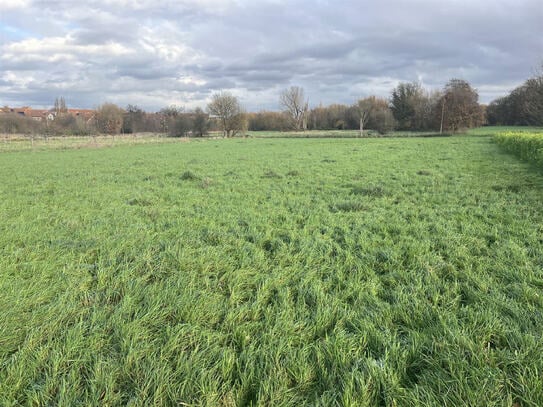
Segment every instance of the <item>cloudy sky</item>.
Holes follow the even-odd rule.
[[[543,0],[359,0],[355,1],[293,0],[0,0],[0,105],[51,107],[56,96],[64,96],[70,107],[92,108],[106,101],[125,106],[130,102],[151,111],[172,104],[191,108],[205,105],[214,91],[229,90],[239,96],[247,110],[278,109],[278,94],[291,85],[304,86],[311,104],[351,103],[361,97],[373,94],[386,97],[398,82],[419,80],[428,88],[440,88],[452,77],[467,79],[478,90],[483,103],[505,94],[533,74],[543,61]]]

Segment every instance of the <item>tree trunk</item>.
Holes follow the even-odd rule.
[[[363,137],[363,133],[364,121],[362,117],[360,120],[360,137]]]

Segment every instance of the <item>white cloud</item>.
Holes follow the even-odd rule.
[[[0,2],[0,12],[10,11],[18,9],[23,9],[30,6],[30,0],[2,0],[2,2]]]
[[[77,44],[68,36],[66,37],[52,37],[40,39],[33,38],[8,44],[2,48],[3,52],[2,59],[7,60],[34,58],[34,57],[46,59],[55,55],[63,55],[76,57],[85,55],[106,57],[111,56],[116,57],[120,57],[134,52],[135,51],[122,44],[113,42],[101,45],[89,44]]]

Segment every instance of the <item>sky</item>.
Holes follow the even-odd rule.
[[[123,107],[131,103],[152,112],[173,104],[188,109],[206,106],[212,94],[221,90],[236,94],[247,111],[278,110],[280,92],[291,86],[303,86],[311,106],[353,102],[369,95],[388,97],[397,83],[418,81],[429,90],[442,88],[450,78],[466,79],[477,89],[483,104],[504,95],[533,75],[543,63],[543,0],[360,0],[356,1],[296,0],[56,0],[0,0],[0,105],[51,108],[56,97],[64,97],[69,107],[92,108],[109,101]]]

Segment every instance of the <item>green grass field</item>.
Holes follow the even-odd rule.
[[[360,134],[358,130],[310,130],[305,132],[299,131],[282,132],[278,131],[249,131],[248,134],[253,137],[264,138],[359,138]],[[519,126],[484,126],[486,127],[473,128],[459,134],[459,135],[480,136],[495,136],[493,135],[509,132],[520,132],[543,133],[543,128],[539,127]],[[365,130],[365,137],[436,137],[441,136],[438,131],[394,131],[390,132],[385,135],[381,135],[377,132],[373,130]],[[444,134],[443,136],[450,136],[450,134]]]
[[[0,134],[0,152],[33,151],[43,151],[73,149],[105,148],[131,145],[186,142],[187,138],[177,138],[169,137],[164,134],[152,133],[139,133],[126,135],[70,136],[53,136],[14,134],[16,135]],[[272,131],[247,131],[246,136],[252,138],[359,138],[359,131],[353,130],[312,130],[303,132],[292,131],[288,132]],[[493,136],[507,132],[526,133],[543,133],[543,128],[520,126],[487,126],[468,130],[460,135],[481,136]],[[367,130],[364,137],[375,137],[400,138],[415,137],[423,138],[441,136],[434,131],[419,132],[407,131],[395,131],[382,135],[372,130]],[[222,132],[213,131],[202,139],[209,139],[222,138]]]
[[[0,153],[4,152],[27,151],[43,151],[73,149],[103,148],[127,145],[152,144],[161,143],[173,143],[183,141],[186,139],[165,137],[164,135],[155,133],[139,133],[128,135],[118,135],[112,136],[108,135],[88,136],[52,136],[46,137],[42,135],[31,135],[17,134],[13,135],[5,134],[0,134]]]
[[[0,153],[0,406],[163,406],[543,406],[543,172],[503,151],[490,137],[465,136],[440,138],[340,139],[231,139],[55,151]]]

